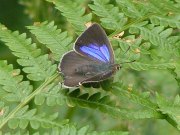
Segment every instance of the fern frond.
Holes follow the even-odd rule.
[[[0,123],[0,129],[11,119],[13,119],[17,112],[19,112],[21,109],[22,108],[31,100],[32,100],[32,98],[38,94],[47,86],[51,83],[52,83],[53,80],[57,78],[57,76],[59,76],[58,74],[54,74],[54,75],[50,77],[41,85],[35,90],[27,96],[26,96],[22,102],[21,102],[14,108],[10,111],[7,111],[5,116],[4,114],[1,120],[0,118],[1,122]]]
[[[178,7],[176,7],[174,2],[161,0],[155,1],[157,0],[151,0],[147,2],[139,2],[145,6],[143,7],[149,8],[149,10],[152,10],[150,11],[161,15],[166,15],[166,14],[171,12],[172,13],[178,13],[179,11]]]
[[[115,51],[116,59],[118,62],[119,63],[123,63],[123,61],[129,61],[136,60],[136,61],[129,64],[123,65],[124,69],[125,68],[127,67],[137,71],[155,69],[173,69],[177,67],[177,63],[175,61],[169,62],[169,60],[163,59],[161,61],[157,60],[150,60],[147,62],[144,61],[144,57],[148,56],[150,54],[154,56],[156,54],[151,54],[151,53],[149,50],[151,43],[148,42],[146,43],[143,42],[142,39],[132,39],[128,41],[133,41],[129,43],[128,43],[124,37],[122,40],[116,39],[118,40],[114,39],[112,41],[113,45],[117,48]],[[174,37],[170,37],[168,38],[168,42],[176,47],[175,43],[177,42],[178,38]],[[130,48],[128,51],[128,47],[130,47]],[[146,44],[148,45],[146,48]],[[171,40],[169,39],[171,38]]]
[[[45,1],[51,2],[55,5],[58,10],[61,11],[63,16],[67,18],[67,19],[73,26],[76,30],[77,32],[81,32],[85,30],[86,29],[85,24],[91,21],[92,15],[91,13],[87,14],[85,14],[85,8],[81,6],[83,5],[78,5],[77,3],[70,0],[67,1],[63,0],[47,0]]]
[[[155,27],[151,30],[147,28],[143,27],[135,27],[138,28],[140,30],[140,34],[143,39],[147,41],[150,41],[152,45],[160,47],[162,49],[168,53],[175,54],[173,53],[177,54],[177,46],[174,46],[176,45],[170,43],[168,40],[169,39],[173,29],[171,28],[165,29],[165,31],[163,26],[157,26],[159,27]]]
[[[62,128],[56,127],[52,127],[51,130],[40,130],[37,132],[33,133],[33,135],[39,135],[43,134],[50,135],[126,135],[130,134],[126,131],[107,131],[101,132],[91,131],[89,127],[90,126],[84,126],[79,128],[76,124],[68,124],[64,125]],[[20,131],[9,133],[11,132],[1,132],[0,130],[0,135],[32,135],[26,130],[20,130]]]
[[[113,88],[111,92],[119,98],[121,98],[119,97],[125,98],[131,101],[141,105],[147,108],[149,108],[153,110],[154,111],[156,111],[157,107],[158,106],[154,103],[149,100],[151,99],[147,99],[149,98],[143,96],[143,94],[140,94],[138,93],[134,90],[128,91],[128,88],[121,83],[116,83],[114,84],[113,84],[112,88]]]
[[[61,134],[67,134],[72,135],[70,134],[78,135],[82,135],[80,134],[85,135],[89,132],[88,129],[89,131],[89,126],[85,126],[78,129],[76,125],[67,125],[58,133]]]
[[[50,106],[59,105],[63,105],[65,102],[65,98],[61,93],[62,90],[60,89],[60,85],[57,85],[53,83],[51,84],[45,88],[42,92],[37,95],[36,95],[34,100],[35,104],[40,105],[42,105],[45,101],[47,105]]]
[[[129,111],[128,109],[119,107],[120,106],[114,105],[117,103],[113,100],[111,100],[109,95],[102,96],[99,92],[90,95],[87,93],[80,94],[80,93],[79,89],[73,90],[75,91],[68,92],[67,88],[62,94],[62,89],[60,92],[52,94],[53,93],[49,94],[47,92],[43,94],[45,97],[54,98],[57,100],[59,98],[67,102],[68,106],[78,106],[87,108],[98,109],[103,112],[114,117],[124,119],[135,119],[154,118],[158,118],[162,116],[157,112],[152,109],[152,110],[145,109],[137,110],[133,110]],[[143,104],[145,104],[149,101],[143,99],[147,102]],[[143,102],[142,100],[141,102]]]
[[[171,16],[173,17],[169,16],[163,16],[157,15],[155,16],[156,15],[150,17],[150,19],[151,23],[155,25],[160,25],[165,27],[169,26],[173,28],[178,28],[179,30],[180,26],[180,21],[178,17],[179,16]]]
[[[32,87],[29,82],[30,81],[23,81],[23,77],[24,76],[20,75],[20,70],[18,69],[13,69],[13,66],[7,64],[7,61],[0,61],[0,84],[2,87],[1,91],[0,92],[2,92],[4,93],[0,96],[2,101],[3,100],[4,100],[12,102],[19,102],[24,100],[24,98],[28,96],[32,91]]]
[[[59,61],[61,56],[68,50],[68,46],[70,45],[72,41],[72,37],[67,37],[67,32],[62,32],[61,29],[57,29],[57,26],[54,25],[54,22],[49,22],[51,23],[45,22],[37,24],[33,25],[35,26],[30,26],[27,28],[31,30],[29,31],[34,34],[40,43],[44,44],[51,50],[53,59],[56,59],[54,60]]]
[[[158,118],[162,116],[157,112],[158,111],[152,110],[133,110],[129,111],[129,109],[123,108],[115,105],[115,101],[111,101],[109,97],[108,99],[108,96],[102,97],[97,93],[93,94],[94,95],[89,96],[86,94],[74,96],[70,95],[72,93],[69,93],[70,96],[67,97],[68,103],[73,106],[76,105],[84,107],[96,108],[103,112],[116,118],[127,119],[136,119],[153,118]],[[145,104],[147,103],[149,105],[148,101],[146,99],[146,103],[143,103]],[[144,101],[140,101],[141,103]],[[136,99],[137,101],[137,96]]]
[[[61,105],[65,103],[63,102],[66,102],[68,106],[78,106],[87,108],[98,109],[101,111],[110,115],[117,118],[128,119],[139,119],[150,118],[155,117],[156,118],[160,117],[160,114],[152,109],[151,110],[145,109],[138,110],[133,110],[129,111],[128,109],[124,108],[122,108],[116,105],[116,101],[111,99],[109,95],[104,95],[104,96],[99,92],[90,95],[87,93],[80,93],[80,91],[79,89],[69,92],[68,89],[63,89],[65,90],[60,89],[60,87],[56,85],[52,86],[49,86],[50,89],[47,88],[47,89],[38,94],[35,98],[35,103],[39,105],[44,103],[46,100],[46,102],[48,106],[52,106],[57,104]],[[140,103],[138,102],[142,103],[145,101],[147,102],[143,104],[144,106],[147,105],[147,106],[150,104],[155,108],[156,106],[152,103],[149,102],[151,101],[144,100],[146,99],[141,100],[139,96],[139,101],[136,102]],[[134,95],[134,99],[135,101],[135,97]]]
[[[180,73],[180,69],[179,71],[180,67],[179,69],[180,65],[177,65],[179,66],[175,69],[169,69],[169,71],[171,74],[175,79],[179,87],[180,87],[180,78],[178,73]]]
[[[27,131],[23,131],[17,130],[19,131],[15,131],[9,132],[11,131],[1,132],[0,130],[0,135],[29,135],[31,134]],[[34,134],[33,133],[33,135],[34,135]]]
[[[34,109],[28,110],[28,106],[24,106],[26,107],[20,108],[22,109],[18,111],[13,118],[8,121],[8,124],[9,128],[14,129],[18,127],[18,125],[21,129],[25,129],[28,125],[29,123],[33,129],[37,129],[41,127],[44,128],[48,128],[57,127],[62,128],[66,123],[67,125],[68,120],[58,121],[56,120],[58,116],[58,113],[55,113],[47,116],[45,113],[37,114],[36,115],[37,111],[38,110]]]
[[[167,62],[150,62],[146,63],[140,62],[133,62],[135,63],[128,64],[130,68],[131,68],[138,71],[146,70],[155,69],[172,69],[176,68],[175,63]]]
[[[125,132],[121,131],[107,131],[105,132],[94,132],[86,134],[88,135],[129,135],[129,133],[124,131]],[[80,135],[80,134],[79,133],[79,135]]]
[[[0,124],[3,120],[5,116],[6,117],[7,116],[9,112],[9,108],[11,107],[7,106],[6,106],[5,102],[1,101],[0,102]]]
[[[175,3],[167,1],[161,0],[157,2],[156,0],[144,1],[140,1],[120,0],[116,0],[117,3],[119,7],[119,8],[114,6],[116,5],[109,4],[109,0],[104,0],[106,1],[100,0],[94,0],[94,4],[90,4],[89,6],[97,16],[101,17],[100,22],[101,20],[101,23],[105,28],[115,30],[115,32],[114,32],[110,35],[111,37],[123,31],[124,30],[128,29],[133,25],[137,25],[147,19],[151,19],[153,23],[160,24],[163,26],[167,27],[168,26],[179,27],[179,18],[177,13],[178,9],[175,5]],[[130,17],[127,25],[127,17]],[[171,14],[169,13],[173,14],[168,17],[167,14]],[[158,17],[159,21],[156,21]],[[154,19],[152,18],[156,18],[156,20]],[[161,19],[161,24],[160,22]]]
[[[122,131],[112,131],[96,132],[90,131],[89,126],[84,126],[80,128],[78,128],[78,126],[74,124],[69,124],[65,126],[61,129],[57,128],[52,128],[52,130],[48,132],[48,131],[43,132],[41,131],[38,132],[34,135],[39,135],[45,133],[47,135],[55,135],[53,134],[62,135],[128,135],[128,132]]]
[[[93,0],[94,2],[94,4],[89,4],[89,7],[94,11],[92,12],[96,14],[96,15],[101,17],[100,21],[101,21],[102,26],[106,27],[105,28],[114,30],[119,29],[126,24],[127,20],[127,19],[122,12],[121,14],[119,10],[119,9],[113,5],[111,4],[109,4],[109,0]]]
[[[19,58],[17,61],[20,65],[24,66],[23,71],[29,74],[26,76],[31,80],[38,81],[46,79],[46,78],[51,76],[56,70],[56,65],[52,65],[52,64],[48,59],[48,55],[41,55],[41,50],[37,48],[36,44],[32,44],[31,41],[31,39],[26,39],[26,34],[19,34],[19,32],[13,32],[13,33],[10,31],[4,26],[0,24],[0,40],[1,40],[8,46],[11,51],[12,49],[12,53]]]
[[[171,13],[176,13],[178,12],[178,8],[175,5],[175,3],[168,1],[161,0],[155,1],[157,0],[142,1],[138,1],[122,0],[116,0],[116,1],[120,7],[121,7],[123,12],[128,16],[132,18],[139,17],[141,17],[147,14],[148,13],[152,13],[162,15],[166,15],[168,13],[173,12]]]
[[[141,4],[139,3],[141,2],[129,0],[116,0],[116,1],[118,5],[121,9],[125,15],[131,18],[140,18],[147,14],[149,11],[149,9],[145,6]]]
[[[165,15],[170,12],[175,13],[179,12],[178,11],[178,9],[175,4],[175,3],[168,1],[161,0],[155,1],[157,0],[141,1],[131,1],[130,5],[129,2],[130,1],[122,0],[122,2],[119,0],[116,1],[122,6],[124,10],[125,6],[129,6],[129,11],[135,11],[131,13],[136,13],[138,14],[137,10],[138,12],[138,10],[142,11],[141,10],[145,12],[145,14],[148,10],[148,12],[157,14],[161,15]],[[141,12],[140,12],[140,13],[144,14]],[[125,11],[127,12],[126,9]]]
[[[179,95],[176,96],[174,101],[173,102],[171,101],[166,100],[166,99],[158,94],[156,94],[157,102],[159,109],[159,111],[163,112],[162,113],[167,115],[166,118],[167,116],[166,120],[179,130],[180,130],[180,99]]]

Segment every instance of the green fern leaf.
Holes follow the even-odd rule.
[[[93,132],[86,135],[129,135],[129,133],[124,131],[125,132],[121,131],[108,131],[104,132]]]
[[[169,26],[173,28],[180,28],[180,22],[178,16],[171,16],[173,17],[169,16],[171,17],[167,16],[159,16],[158,15],[150,17],[151,23],[155,25],[160,25],[165,27]]]
[[[78,130],[77,135],[86,135],[88,132],[89,126],[85,126],[83,127],[82,127]]]
[[[162,26],[158,26],[160,27],[155,27],[151,30],[148,29],[144,27],[136,27],[140,30],[140,34],[144,40],[149,40],[151,43],[152,44],[156,46],[158,46],[162,49],[166,51],[168,53],[175,54],[173,53],[178,51],[177,50],[176,48],[177,48],[174,44],[170,44],[168,41],[168,37],[172,34],[172,30],[171,28],[164,30],[164,27]],[[176,54],[178,53],[174,53]]]
[[[30,81],[22,81],[24,76],[20,75],[20,70],[18,69],[13,69],[13,67],[12,65],[8,65],[6,61],[0,61],[0,85],[2,86],[2,90],[0,91],[4,91],[3,96],[1,99],[1,100],[5,100],[13,102],[18,102],[23,101],[23,99],[27,97],[31,92],[32,91],[32,87],[29,82]]]
[[[166,118],[167,116],[166,120],[179,130],[180,130],[180,98],[178,94],[173,102],[167,100],[163,97],[158,94],[156,94],[157,102],[159,108],[158,110],[162,112],[162,113],[167,115]]]
[[[29,74],[26,76],[31,80],[38,81],[43,80],[52,75],[56,70],[56,65],[52,65],[50,61],[48,59],[48,55],[39,55],[41,54],[41,50],[36,47],[36,44],[32,44],[31,41],[31,39],[26,39],[26,34],[21,34],[21,35],[17,32],[13,32],[13,33],[6,28],[5,26],[1,25],[0,26],[0,40],[1,40],[11,49],[13,54],[19,58],[17,61],[20,65],[24,66],[23,71]]]
[[[59,61],[60,58],[66,51],[67,53],[68,47],[71,43],[72,42],[72,38],[71,37],[67,37],[67,32],[61,32],[61,30],[56,28],[58,27],[54,25],[54,22],[46,23],[48,22],[42,22],[44,23],[40,23],[33,26],[30,26],[27,28],[31,30],[29,31],[34,34],[37,37],[38,41],[45,45],[51,50],[53,59],[57,61]]]
[[[89,130],[89,126],[85,126],[78,129],[77,126],[73,125],[68,125],[66,126],[61,130],[59,134],[62,135],[60,134],[65,135],[128,135],[128,132],[118,131],[109,131],[101,132],[97,132],[87,131]]]
[[[138,17],[136,18],[138,18],[143,16],[147,14],[148,13],[152,13],[161,15],[165,15],[170,12],[174,12],[174,13],[178,12],[178,8],[174,4],[169,1],[160,0],[156,1],[157,0],[143,1],[138,1],[122,0],[116,0],[118,4],[122,9],[123,12],[128,16],[132,18]]]
[[[15,131],[11,132],[7,131],[8,132],[1,132],[0,130],[0,135],[29,135],[31,134],[27,131],[22,131],[18,130],[20,131]]]
[[[149,47],[152,45],[148,45],[149,42],[146,43],[142,42],[142,39],[130,39],[131,43],[126,42],[126,39],[124,38],[121,40],[117,40],[113,39],[112,42],[115,47],[119,49],[117,49],[115,50],[116,60],[121,62],[117,62],[119,63],[123,63],[123,61],[127,61],[138,60],[132,63],[128,64],[127,64],[122,67],[127,68],[131,68],[131,69],[140,71],[142,70],[159,69],[173,69],[177,67],[177,63],[175,62],[170,62],[166,60],[161,60],[161,63],[158,58],[158,60],[152,60],[147,63],[145,63],[143,57],[147,57],[145,55],[148,55],[151,54],[149,50]],[[179,40],[174,37],[170,37],[168,41],[170,43],[174,45],[177,41],[177,40]],[[161,36],[167,37],[169,34],[168,28],[166,32],[165,30],[162,34],[161,32]],[[147,43],[148,47],[145,48],[146,45]],[[136,50],[140,51],[136,53]],[[128,50],[129,46],[131,48]],[[142,54],[146,54],[144,55]]]
[[[25,129],[28,125],[29,123],[33,129],[37,129],[41,127],[46,128],[57,127],[62,128],[66,123],[67,125],[68,120],[58,121],[56,120],[58,116],[58,113],[56,113],[46,116],[45,113],[37,114],[36,116],[37,111],[36,109],[28,110],[28,106],[24,106],[26,107],[20,108],[22,109],[18,111],[13,118],[8,121],[8,124],[10,128],[14,129],[18,127],[18,126],[23,129]]]
[[[91,13],[85,15],[85,8],[81,6],[83,5],[78,5],[77,3],[70,0],[66,1],[62,0],[47,0],[45,1],[51,2],[55,5],[58,10],[62,12],[62,15],[66,17],[69,22],[71,23],[78,33],[84,31],[86,29],[85,24],[91,21],[92,15]]]
[[[175,69],[169,69],[169,71],[173,77],[174,77],[177,82],[177,83],[180,88],[180,78],[178,74],[179,73],[180,73],[179,71],[180,67],[179,69],[180,65],[177,65],[179,66]]]
[[[139,71],[143,70],[158,69],[174,69],[176,67],[175,64],[176,63],[164,62],[160,63],[162,62],[150,62],[146,63],[140,62],[135,62],[127,65],[129,66],[129,67],[135,70]]]
[[[142,3],[144,6],[145,7],[150,9],[148,10],[152,10],[150,11],[161,15],[165,15],[170,12],[177,13],[179,11],[178,7],[174,6],[176,5],[170,1],[158,0],[159,1],[154,0],[150,0],[150,1]]]
[[[127,109],[123,108],[119,108],[119,106],[116,106],[115,103],[116,103],[113,99],[113,102],[108,95],[103,96],[98,92],[91,95],[90,95],[87,93],[80,93],[80,90],[78,89],[75,90],[70,92],[66,89],[62,91],[63,90],[59,88],[61,87],[55,85],[55,87],[53,87],[53,90],[49,91],[48,90],[41,93],[36,97],[35,100],[35,103],[38,104],[36,100],[38,100],[37,97],[38,99],[39,95],[43,96],[43,100],[44,102],[46,98],[46,101],[49,106],[53,105],[60,104],[64,103],[66,101],[68,106],[70,106],[72,107],[77,105],[78,106],[95,109],[96,108],[103,112],[108,114],[114,117],[126,119],[136,119],[151,118],[153,117],[158,118],[162,116],[157,112],[153,110],[155,109],[149,110],[146,109],[138,111],[136,110],[131,110],[131,112]],[[143,104],[144,106],[149,105],[151,104],[153,108],[156,108],[156,106],[150,102],[144,99],[138,99],[137,94],[136,97],[132,98],[134,100],[139,103]],[[48,98],[53,100],[51,104],[48,104]],[[143,102],[146,101],[145,103]]]
[[[128,135],[128,132],[122,131],[111,131],[97,132],[89,131],[89,126],[85,126],[80,128],[76,127],[78,126],[73,124],[69,124],[67,125],[60,129],[61,128],[53,128],[49,131],[43,131],[45,132],[41,131],[37,132],[34,134],[32,135],[39,135],[45,133],[47,135],[55,135],[53,134],[62,135]]]
[[[45,90],[43,91],[37,95],[36,95],[34,100],[35,104],[40,105],[42,105],[45,101],[48,106],[53,106],[58,104],[59,105],[63,105],[65,103],[65,99],[61,92],[60,85],[57,85],[53,83],[51,84],[45,88]]]
[[[147,8],[141,4],[139,4],[141,3],[137,1],[125,0],[116,0],[117,3],[120,7],[125,15],[132,18],[141,18],[148,13],[149,9],[148,11],[148,8]]]
[[[106,131],[102,132],[90,131],[89,126],[84,126],[80,128],[77,127],[79,126],[72,124],[68,124],[66,125],[61,128],[56,127],[52,127],[51,130],[39,130],[39,131],[32,134],[33,135],[39,135],[43,134],[50,135],[128,135],[129,133],[125,131]],[[27,131],[27,128],[26,130],[22,130],[14,132],[10,133],[12,132],[4,132],[0,131],[0,135],[30,135],[29,131]]]
[[[113,6],[115,5],[109,4],[109,0],[93,0],[94,2],[94,4],[89,4],[89,7],[94,11],[92,12],[96,14],[96,15],[101,17],[100,21],[101,21],[102,26],[108,29],[116,30],[121,28],[126,24],[127,20],[127,19],[124,15],[123,13],[120,13],[118,7]]]
[[[5,106],[5,102],[1,101],[0,102],[0,124],[2,122],[3,118],[7,116],[9,112],[9,106]]]
[[[152,102],[147,98],[142,95],[138,94],[135,90],[128,91],[128,88],[121,83],[117,83],[113,84],[112,88],[113,88],[111,92],[119,98],[122,97],[122,98],[126,98],[131,101],[141,105],[145,107],[149,108],[155,111],[156,111],[157,107],[157,105],[156,104]]]
[[[17,124],[19,124],[19,120],[17,123],[17,118],[16,120],[15,116],[17,113],[18,112],[20,112],[22,115],[22,112],[26,112],[26,109],[21,110],[33,97],[34,99],[34,96],[38,94],[47,86],[51,83],[52,83],[52,81],[58,77],[58,74],[54,74],[54,75],[50,77],[38,88],[28,95],[29,96],[24,97],[24,101],[23,99],[22,102],[20,102],[14,109],[14,104],[12,110],[10,111],[8,111],[8,107],[4,107],[3,110],[3,112],[5,112],[2,116],[1,118],[0,116],[0,128],[2,128],[8,121],[9,123],[9,120],[12,120],[12,123],[10,122],[10,127],[15,128],[17,127]],[[26,113],[29,114],[30,112],[31,117],[36,111],[37,110],[32,110]],[[13,119],[14,117],[15,119]]]
[[[137,95],[132,95],[132,100],[143,105],[147,107],[147,108],[148,109],[136,111],[138,110],[133,110],[129,111],[128,109],[119,107],[114,104],[116,103],[115,101],[111,101],[109,97],[108,99],[107,96],[103,96],[99,95],[99,93],[92,94],[91,96],[87,96],[83,98],[80,97],[82,97],[81,93],[80,95],[74,95],[72,96],[71,92],[66,94],[66,100],[67,100],[69,105],[72,106],[78,105],[78,106],[91,108],[95,109],[96,108],[103,112],[108,114],[112,116],[117,118],[128,119],[134,119],[153,118],[158,118],[162,117],[156,110],[157,106],[144,98],[140,97],[141,96],[137,97]],[[92,99],[96,98],[95,99],[97,100],[90,100]],[[80,91],[78,89],[74,91]],[[104,101],[104,97],[106,97],[105,99]],[[118,95],[117,92],[116,95]],[[72,92],[74,93],[76,92]]]

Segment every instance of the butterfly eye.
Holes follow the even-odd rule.
[[[116,69],[119,70],[120,70],[121,66],[119,65],[117,65]]]

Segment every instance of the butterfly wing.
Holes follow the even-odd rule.
[[[67,53],[62,57],[61,63],[59,65],[59,71],[63,74],[64,78],[64,85],[68,87],[75,87],[79,85],[79,82],[83,82],[85,80],[94,76],[95,75],[91,75],[85,76],[86,75],[76,73],[76,69],[77,69],[82,66],[84,65],[95,64],[96,64],[96,62],[90,59],[88,59],[78,54],[74,51],[71,51]]]
[[[97,82],[105,80],[109,78],[113,75],[115,71],[111,70],[108,70],[108,71],[101,73],[98,74],[90,78],[88,78],[80,82],[79,84],[88,83],[93,82]]]
[[[113,64],[114,62],[114,54],[110,43],[104,30],[97,24],[93,24],[76,40],[74,48],[76,52],[84,56],[84,57],[88,57],[88,58],[96,61],[105,63],[109,63]]]
[[[87,58],[78,54],[74,51],[71,51],[67,53],[62,57],[61,63],[59,65],[59,71],[63,74],[64,78],[64,85],[68,87],[75,87],[80,85],[81,84],[91,82],[98,82],[104,80],[108,78],[113,74],[113,70],[109,70],[101,72],[96,71],[95,70],[93,74],[88,74],[88,75],[76,73],[78,72],[76,70],[84,65],[99,65],[102,63],[98,63],[98,62]]]

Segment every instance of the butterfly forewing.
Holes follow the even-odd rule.
[[[91,26],[76,40],[74,48],[75,48],[75,51],[79,53],[85,57],[89,57],[88,58],[101,62],[114,64],[114,56],[112,48],[110,43],[104,30],[97,24],[94,24]]]

